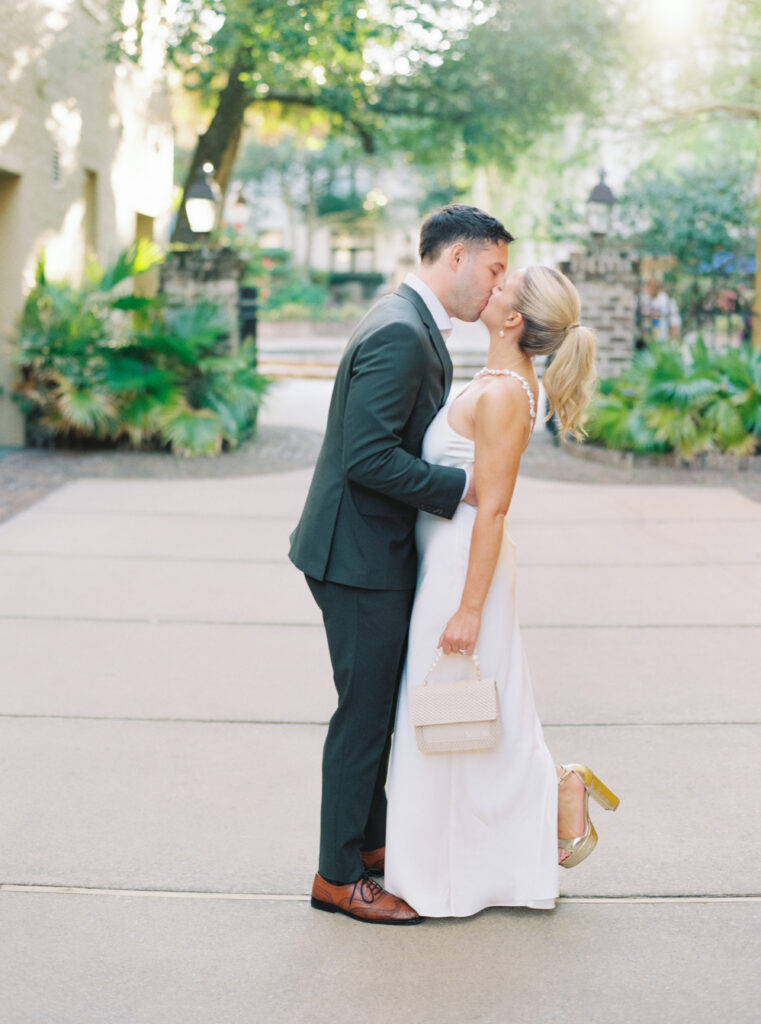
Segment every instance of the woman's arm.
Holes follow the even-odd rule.
[[[491,383],[478,398],[475,409],[475,484],[478,504],[471,542],[466,579],[459,607],[447,624],[439,640],[439,645],[445,654],[464,652],[472,654],[475,650],[480,629],[482,609],[490,586],[503,538],[504,520],[510,505],[520,462],[530,427],[526,398],[520,383],[507,379]]]

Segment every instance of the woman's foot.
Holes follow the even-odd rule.
[[[558,826],[559,864],[568,869],[582,862],[595,848],[598,836],[588,814],[588,801],[589,795],[606,810],[616,810],[620,800],[585,764],[567,764],[558,771]]]
[[[585,785],[576,773],[570,773],[560,782],[563,771],[561,766],[555,765],[559,781],[558,792],[558,839],[571,839],[584,835],[586,827],[585,802]],[[559,848],[558,853],[558,863],[562,864],[571,854],[571,850]]]

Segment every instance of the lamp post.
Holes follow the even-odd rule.
[[[229,325],[228,350],[237,353],[242,337],[255,339],[256,325],[256,311],[255,296],[250,290],[242,296],[241,291],[244,263],[237,253],[225,246],[208,247],[209,236],[218,223],[221,206],[221,190],[212,177],[214,169],[211,163],[204,163],[186,192],[184,206],[192,241],[188,244],[178,244],[169,254],[162,267],[162,288],[172,304],[181,305],[203,298],[217,305]]]
[[[599,170],[600,179],[591,191],[587,200],[587,218],[594,245],[599,248],[603,245],[606,235],[610,234],[612,221],[612,214],[616,199],[613,193],[605,181],[605,170]]]
[[[211,176],[214,169],[212,164],[206,162],[199,171],[195,179],[187,191],[185,199],[185,208],[190,230],[205,243],[217,222],[217,213],[221,197],[221,193],[219,187]]]

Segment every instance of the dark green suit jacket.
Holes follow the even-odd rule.
[[[301,571],[317,579],[369,589],[406,589],[414,586],[418,569],[413,536],[417,509],[451,518],[459,504],[466,481],[463,469],[428,464],[419,458],[424,432],[445,400],[451,384],[452,364],[441,334],[421,297],[407,285],[401,285],[397,291],[381,300],[358,325],[342,357],[336,377],[324,439],[301,519],[291,538],[290,559]]]

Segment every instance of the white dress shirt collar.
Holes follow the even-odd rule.
[[[403,283],[413,289],[424,301],[444,339],[447,340],[453,329],[453,323],[441,302],[428,285],[423,282],[417,275],[408,272]]]

